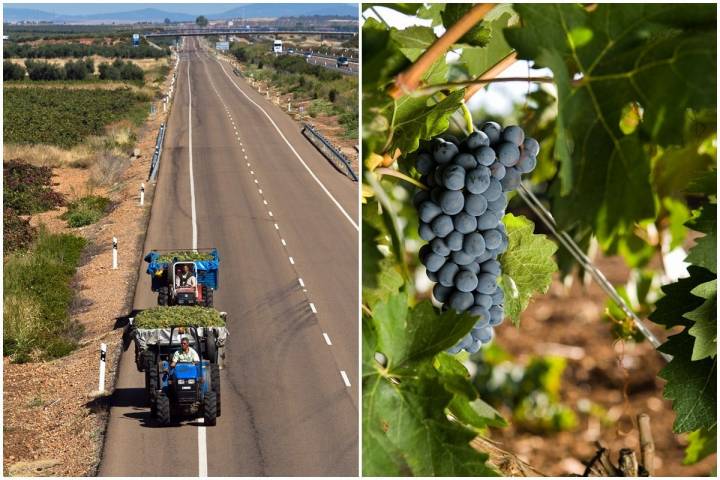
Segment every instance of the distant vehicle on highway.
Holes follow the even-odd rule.
[[[310,59],[312,56],[311,52],[305,52],[304,56],[305,56],[306,59]]]
[[[292,48],[289,48],[288,51],[289,54],[294,54],[295,52],[296,51]]]
[[[282,52],[282,41],[280,40],[274,40],[273,45],[273,52],[276,54],[281,54]]]
[[[341,56],[337,58],[337,67],[340,68],[348,68],[349,66],[349,60],[346,56]]]

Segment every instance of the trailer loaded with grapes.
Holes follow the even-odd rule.
[[[451,135],[439,136],[418,149],[415,168],[422,174],[421,181],[428,188],[418,192],[413,200],[418,212],[420,237],[428,242],[419,251],[420,261],[425,265],[428,278],[435,283],[433,297],[444,306],[460,312],[467,311],[478,319],[473,328],[450,352],[456,353],[462,349],[475,353],[483,343],[489,343],[492,338],[492,329],[503,322],[503,291],[498,282],[502,267],[497,258],[508,249],[508,236],[502,220],[508,202],[507,193],[519,187],[522,174],[530,173],[536,166],[539,143],[534,138],[526,138],[522,129],[515,125],[504,128],[494,122],[487,122],[462,141]]]
[[[363,474],[369,476],[422,476],[571,475],[609,476],[677,475],[708,473],[716,448],[716,153],[716,14],[713,7],[670,4],[367,4],[363,11],[362,360],[363,376]],[[605,423],[606,412],[621,409],[620,419]],[[626,449],[630,436],[638,448]],[[511,448],[525,449],[520,459]]]

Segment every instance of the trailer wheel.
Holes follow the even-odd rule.
[[[163,306],[167,306],[169,298],[168,287],[160,287],[158,290],[158,295],[157,299],[158,305]]]
[[[170,402],[168,397],[162,392],[156,399],[156,411],[157,419],[160,425],[165,426],[170,424],[171,417]]]
[[[212,391],[216,393],[217,417],[221,416],[221,393],[220,372],[219,365],[216,363],[210,365],[211,383]]]
[[[213,307],[213,289],[205,286],[203,286],[203,291],[204,305],[207,307]]]
[[[203,411],[204,423],[209,426],[213,426],[216,425],[217,411],[217,398],[215,392],[210,391],[205,394],[203,401]]]

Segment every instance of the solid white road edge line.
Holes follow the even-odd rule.
[[[290,149],[315,181],[352,225],[355,229],[359,231],[359,226],[345,210],[319,179],[306,163],[284,135],[282,131],[266,111],[258,104],[251,99],[234,81],[225,70],[220,60],[214,59],[220,65],[223,72],[230,80],[230,81],[236,88],[247,100],[258,108],[267,118]]]

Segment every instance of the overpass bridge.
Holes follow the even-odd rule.
[[[292,30],[270,29],[250,29],[238,27],[236,28],[200,28],[170,29],[151,32],[144,34],[144,38],[169,37],[192,36],[228,35],[245,36],[275,35],[273,36],[288,35],[295,35],[318,36],[322,39],[328,37],[350,38],[358,35],[358,31],[318,30]]]

